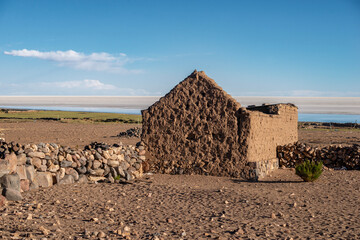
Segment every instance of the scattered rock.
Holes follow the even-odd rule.
[[[137,138],[141,137],[142,129],[141,127],[134,127],[136,128],[131,128],[125,131],[126,132],[121,132],[116,136],[121,137],[129,137],[127,138],[133,137],[137,137]]]
[[[46,236],[50,234],[50,230],[49,230],[42,226],[40,226],[39,229],[42,233]]]
[[[106,237],[106,234],[102,231],[100,231],[97,236],[97,237],[102,238]]]

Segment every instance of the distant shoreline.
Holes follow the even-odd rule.
[[[139,117],[141,118],[140,113],[107,112],[98,111],[74,110],[73,111],[54,109],[47,109],[25,108],[21,107],[17,108],[9,108],[0,106],[0,119],[7,120],[15,119],[24,120],[24,119],[31,120],[61,120],[60,115],[65,115],[69,119],[78,119],[79,113],[87,113],[82,115],[84,119],[86,115],[99,116],[106,116],[110,119],[103,122],[123,122],[122,117],[117,119],[118,116],[122,116],[127,115],[132,117],[130,118],[136,118],[137,122]],[[347,126],[351,124],[359,125],[360,121],[360,115],[334,114],[299,114],[299,123],[309,123],[308,126],[312,125],[316,127],[321,126],[332,126],[344,124]],[[18,118],[16,116],[17,112],[20,116],[22,112],[23,113],[28,114],[33,113],[31,117],[25,118],[22,116]],[[51,112],[54,112],[53,117]],[[46,114],[46,117],[42,116]]]

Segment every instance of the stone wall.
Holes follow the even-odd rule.
[[[104,180],[110,182],[132,180],[141,176],[143,171],[142,165],[145,158],[145,152],[143,144],[139,143],[135,146],[125,146],[116,144],[111,146],[103,143],[93,143],[87,146],[82,150],[62,146],[52,143],[29,144],[23,145],[13,143],[0,142],[0,192],[10,200],[18,200],[22,198],[20,192],[38,188],[39,187],[49,187],[55,184],[67,184],[77,182],[82,182]]]
[[[297,107],[290,104],[270,105],[245,109],[204,73],[196,71],[176,86],[157,102],[146,110],[142,110],[143,122],[142,140],[145,144],[150,165],[155,172],[175,174],[202,174],[209,175],[254,178],[261,177],[271,170],[277,167],[276,156],[276,145],[297,142]],[[255,162],[260,164],[251,164]]]
[[[360,145],[346,146],[332,145],[320,148],[311,146],[301,143],[296,143],[277,147],[277,155],[279,159],[280,166],[292,168],[301,163],[306,159],[314,161],[322,161],[326,167],[331,168],[341,169],[356,170],[360,170]]]

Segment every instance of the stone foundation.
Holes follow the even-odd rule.
[[[275,158],[273,159],[265,160],[254,162],[250,162],[248,163],[255,175],[254,180],[260,180],[271,173],[273,171],[279,168],[279,159]]]

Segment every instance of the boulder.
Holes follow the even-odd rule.
[[[25,165],[27,159],[26,154],[20,154],[18,155],[17,156],[17,165],[20,166]]]
[[[4,191],[4,196],[5,196],[7,200],[12,201],[21,201],[22,199],[22,197],[20,191],[15,190],[10,188],[6,188]]]
[[[26,168],[25,170],[25,165],[19,165],[18,164],[17,169],[16,171],[20,178],[21,179],[27,179]]]
[[[66,175],[57,183],[61,185],[66,184],[71,184],[75,182],[74,177],[71,175]]]
[[[78,183],[87,183],[88,182],[88,178],[84,175],[80,175],[79,178]]]
[[[7,174],[3,175],[0,179],[0,184],[2,188],[11,189],[18,191],[20,191],[20,178],[18,174],[16,173],[14,174]]]
[[[33,182],[35,177],[35,170],[33,165],[25,165],[25,170],[27,178],[28,180],[29,178],[30,182]]]
[[[0,159],[0,177],[6,174],[13,173],[17,172],[16,171],[17,162],[17,158],[14,152],[10,154],[6,154],[4,159]]]
[[[71,168],[67,168],[65,171],[66,174],[69,175],[73,176],[73,177],[76,182],[79,178],[79,175],[77,171],[75,169]]]
[[[53,185],[53,181],[52,174],[49,172],[36,172],[35,177],[34,183],[35,181],[39,186],[40,187],[49,187]]]
[[[41,168],[42,162],[43,161],[39,158],[35,158],[37,157],[33,158],[32,159],[32,165],[34,165],[34,167],[38,169]]]
[[[35,182],[31,182],[29,188],[29,190],[35,190],[39,188],[39,185]]]

